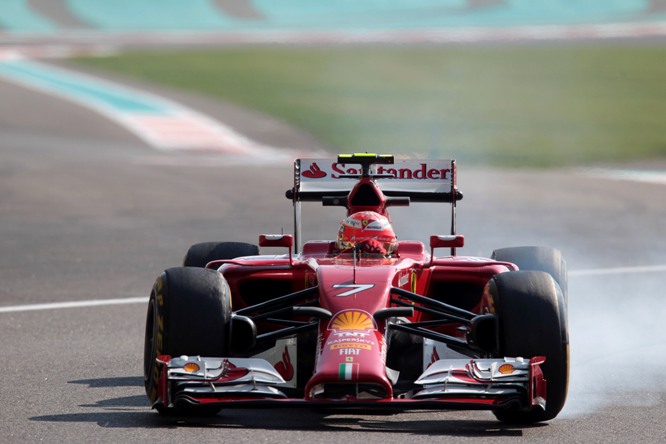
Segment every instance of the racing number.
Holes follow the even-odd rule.
[[[362,291],[364,291],[374,287],[374,284],[334,284],[332,287],[336,289],[341,288],[349,288],[350,290],[334,295],[337,297],[344,297],[353,295]]]

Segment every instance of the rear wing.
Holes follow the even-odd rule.
[[[451,234],[455,235],[455,212],[456,202],[462,199],[462,194],[458,190],[456,184],[456,160],[423,160],[405,159],[395,160],[393,155],[359,154],[341,155],[336,159],[327,158],[305,159],[297,159],[294,163],[294,187],[286,192],[286,197],[294,202],[294,231],[296,252],[300,250],[301,208],[300,202],[327,202],[333,199],[346,197],[361,177],[369,177],[375,182],[386,197],[407,199],[411,202],[435,202],[451,204]]]
[[[370,166],[369,173],[386,197],[408,197],[413,202],[438,202],[453,203],[463,197],[456,187],[456,160],[396,160],[390,163],[374,164]],[[294,188],[286,192],[287,199],[297,201],[320,201],[327,196],[346,196],[357,182],[363,169],[352,160],[348,164],[330,159],[297,159],[294,164]]]

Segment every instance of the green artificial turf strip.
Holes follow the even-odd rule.
[[[655,45],[576,45],[570,46],[424,46],[328,47],[324,48],[252,47],[206,50],[139,52],[104,58],[80,59],[84,63],[241,104],[273,115],[308,131],[339,152],[419,153],[430,156],[455,158],[470,163],[529,166],[556,166],[608,161],[613,162],[666,156],[666,47]]]

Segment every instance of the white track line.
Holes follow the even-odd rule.
[[[119,305],[145,303],[148,303],[148,297],[135,297],[133,298],[111,299],[99,300],[77,301],[24,305],[0,307],[0,313],[18,312],[44,310],[48,310],[72,308],[88,307],[110,305]]]
[[[654,265],[652,266],[644,266],[622,267],[592,269],[576,270],[569,271],[569,276],[574,277],[578,277],[604,275],[624,274],[645,273],[653,273],[666,272],[666,265]]]
[[[649,183],[662,185],[666,185],[666,170],[642,170],[599,168],[593,168],[589,169],[579,169],[583,174],[590,177],[613,180],[620,180]]]
[[[111,305],[144,304],[148,302],[148,297],[134,297],[132,298],[112,299],[47,303],[0,307],[0,313],[21,312],[29,311],[48,310],[89,307]],[[580,277],[606,275],[643,273],[657,273],[666,272],[666,264],[662,265],[605,268],[593,269],[573,270],[569,272],[569,277]]]

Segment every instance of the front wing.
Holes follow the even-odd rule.
[[[357,384],[358,392],[354,395],[347,394],[340,397],[289,397],[285,392],[286,382],[267,360],[254,358],[204,358],[197,356],[183,356],[179,357],[161,356],[156,359],[162,367],[158,388],[158,399],[153,407],[172,408],[189,408],[218,406],[222,408],[291,406],[298,407],[331,407],[335,408],[356,407],[403,410],[414,409],[436,409],[499,410],[507,408],[516,408],[524,410],[546,409],[546,383],[539,365],[545,361],[545,357],[489,359],[440,359],[429,366],[413,384],[413,388],[394,397],[374,397],[362,392],[361,384]]]

